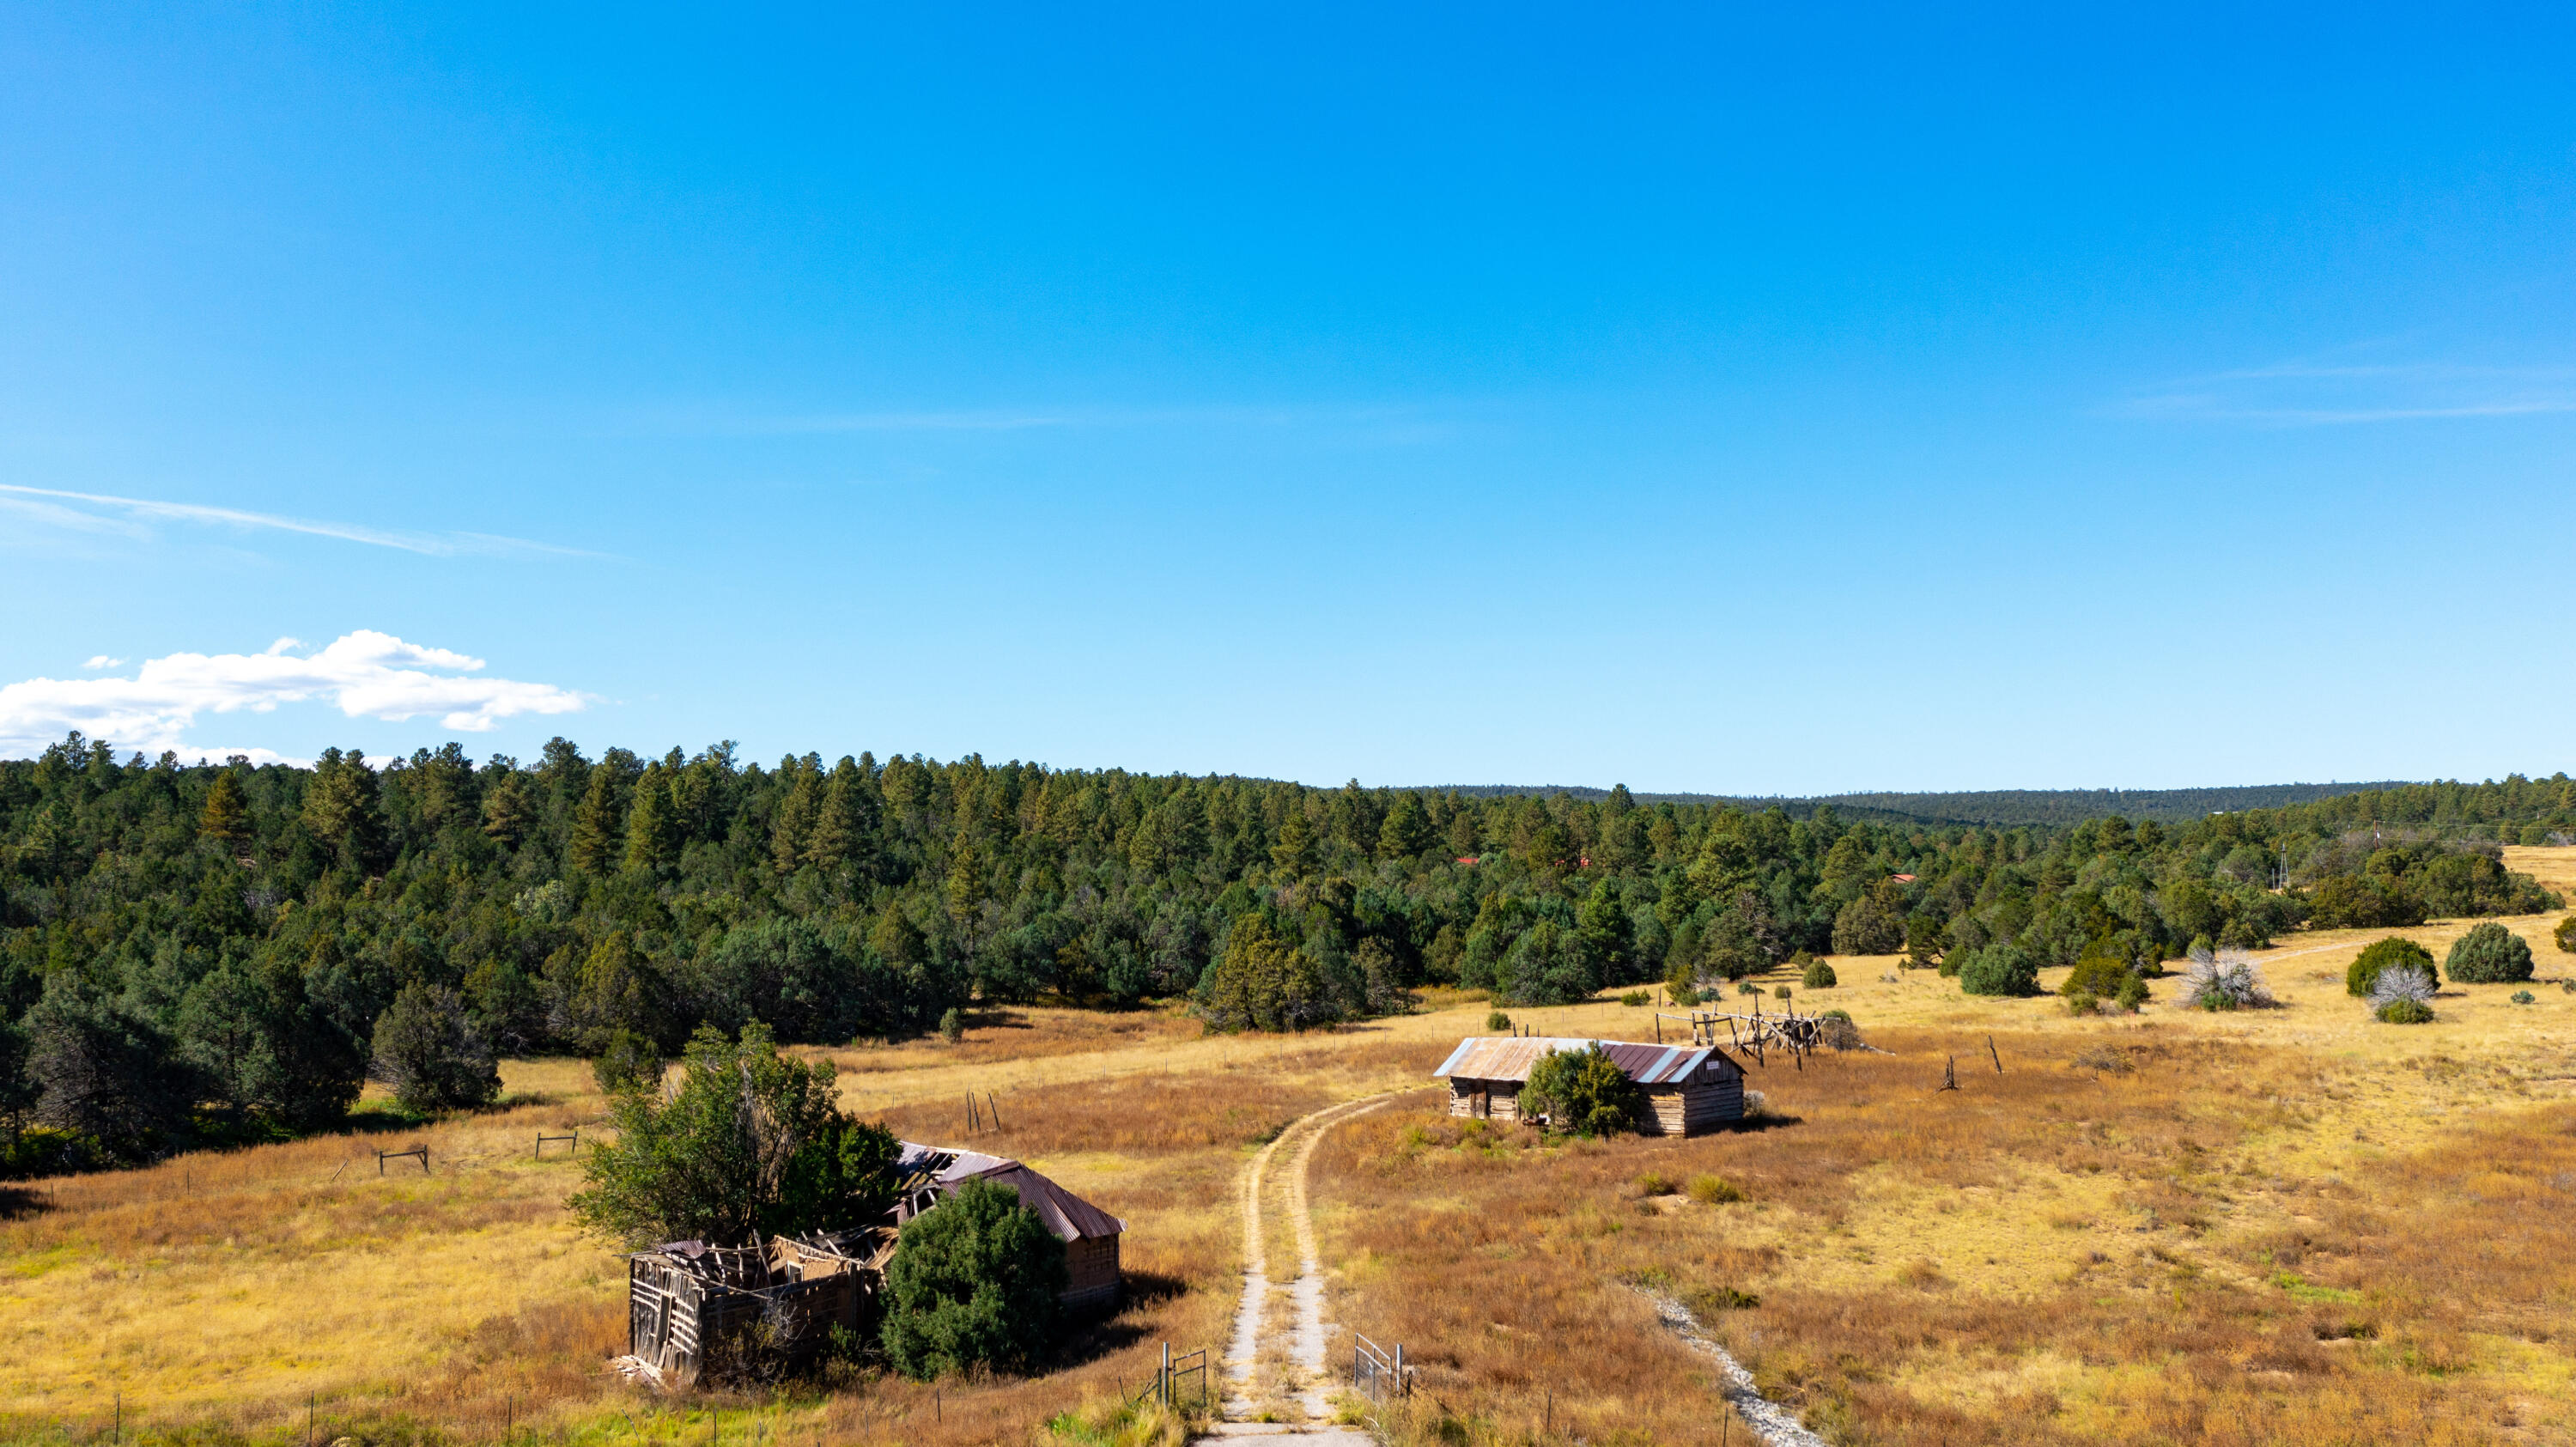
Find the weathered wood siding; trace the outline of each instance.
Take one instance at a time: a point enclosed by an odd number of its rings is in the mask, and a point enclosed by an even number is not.
[[[1640,1124],[1643,1134],[1696,1136],[1743,1117],[1744,1099],[1741,1071],[1721,1056],[1714,1056],[1683,1082],[1645,1087],[1648,1109]]]
[[[1106,1309],[1115,1305],[1121,1285],[1120,1236],[1079,1238],[1067,1244],[1068,1286],[1061,1299],[1069,1310]]]
[[[1519,1120],[1517,1097],[1523,1083],[1515,1081],[1460,1080],[1452,1078],[1451,1083],[1450,1113],[1457,1116],[1512,1121]]]
[[[820,1347],[834,1325],[857,1329],[865,1326],[866,1280],[860,1273],[844,1271],[770,1288],[766,1293],[742,1290],[704,1281],[684,1271],[642,1257],[630,1259],[630,1353],[662,1370],[676,1384],[692,1383],[708,1366],[709,1347],[761,1320],[771,1298],[779,1299],[786,1311],[791,1359],[802,1359]]]

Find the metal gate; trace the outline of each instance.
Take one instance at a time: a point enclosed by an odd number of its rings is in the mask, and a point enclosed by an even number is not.
[[[1390,1353],[1364,1336],[1354,1332],[1353,1388],[1380,1407],[1397,1398],[1409,1395],[1411,1390],[1411,1370],[1404,1364],[1404,1350],[1401,1344],[1395,1345]]]
[[[1168,1343],[1163,1343],[1161,1362],[1153,1377],[1131,1400],[1137,1406],[1148,1400],[1157,1400],[1166,1406],[1195,1405],[1201,1412],[1211,1409],[1213,1401],[1206,1348],[1174,1357]],[[1193,1377],[1195,1383],[1183,1385]]]

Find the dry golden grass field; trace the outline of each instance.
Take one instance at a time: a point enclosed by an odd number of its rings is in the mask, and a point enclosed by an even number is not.
[[[1054,1414],[1143,1379],[1160,1342],[1222,1348],[1240,1279],[1237,1179],[1256,1148],[1297,1117],[1360,1094],[1414,1091],[1324,1133],[1310,1187],[1337,1322],[1408,1347],[1428,1395],[1400,1436],[1635,1443],[1752,1441],[1709,1388],[1709,1366],[1659,1329],[1632,1280],[1682,1296],[1774,1396],[1839,1441],[1887,1443],[2455,1443],[2576,1441],[2576,1007],[2547,916],[2511,920],[2542,966],[2528,1006],[2507,986],[2445,986],[2432,1025],[2382,1026],[2342,990],[2342,966],[2380,930],[2293,936],[2259,957],[2282,1009],[2215,1016],[2172,1007],[2170,978],[2139,1017],[2070,1019],[2055,999],[1979,1000],[1888,960],[1837,958],[1841,987],[1798,1002],[1844,1007],[1879,1048],[1751,1071],[1767,1102],[1748,1127],[1694,1140],[1558,1144],[1451,1120],[1427,1074],[1489,1006],[1439,997],[1421,1014],[1303,1038],[1208,1037],[1183,1016],[1010,1009],[980,1017],[965,1040],[831,1051],[850,1105],[914,1138],[1018,1155],[1127,1220],[1131,1301],[1044,1378],[923,1385],[866,1377],[775,1397],[652,1397],[602,1370],[623,1337],[623,1263],[575,1231],[560,1204],[579,1172],[533,1139],[602,1116],[582,1061],[510,1062],[505,1107],[389,1140],[335,1136],[39,1185],[0,1227],[0,1429],[16,1440],[87,1441],[121,1419],[129,1440],[302,1442],[312,1412],[318,1440],[1027,1443]],[[1648,1011],[1609,1001],[1511,1013],[1546,1034],[1652,1038]],[[2576,849],[2511,849],[2509,865],[2576,890]],[[396,1161],[380,1179],[371,1147],[428,1144],[434,1170]],[[967,1092],[998,1103],[999,1129],[966,1134]],[[2443,953],[2462,922],[2401,931]],[[2071,1063],[2107,1050],[2127,1071]],[[1961,1089],[1934,1091],[1952,1054]]]

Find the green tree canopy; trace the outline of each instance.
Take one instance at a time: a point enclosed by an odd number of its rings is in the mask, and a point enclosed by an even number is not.
[[[409,1110],[424,1112],[484,1106],[498,1095],[501,1083],[494,1051],[454,990],[414,983],[404,987],[377,1021],[373,1032],[371,1074],[392,1088],[399,1103]]]
[[[1587,1138],[1634,1131],[1645,1101],[1641,1090],[1596,1041],[1580,1051],[1552,1050],[1533,1065],[1522,1093],[1522,1110],[1543,1110],[1556,1128]]]
[[[1025,1372],[1041,1362],[1058,1333],[1068,1275],[1064,1247],[1010,1187],[973,1179],[948,1198],[905,1224],[886,1272],[886,1312],[881,1339],[897,1371],[925,1380],[982,1365]]]
[[[1201,992],[1201,1009],[1214,1028],[1294,1031],[1331,1023],[1340,1013],[1312,958],[1284,939],[1261,913],[1238,917],[1229,933],[1223,955],[1211,965]]]
[[[885,1128],[852,1119],[837,1106],[834,1068],[826,1062],[804,1063],[779,1054],[767,1026],[754,1022],[733,1039],[712,1027],[700,1029],[688,1044],[679,1081],[666,1093],[635,1087],[613,1098],[610,1115],[619,1137],[585,1160],[586,1187],[569,1200],[576,1216],[593,1234],[631,1248],[673,1239],[742,1246],[775,1234],[854,1226],[892,1203],[899,1144]]]

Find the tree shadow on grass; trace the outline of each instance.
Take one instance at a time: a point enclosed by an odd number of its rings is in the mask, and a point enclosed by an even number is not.
[[[41,1188],[14,1184],[0,1185],[0,1221],[11,1221],[28,1218],[55,1209],[50,1197]]]

